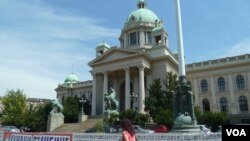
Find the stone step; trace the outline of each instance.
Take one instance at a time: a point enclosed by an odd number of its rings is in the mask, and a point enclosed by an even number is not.
[[[83,133],[88,129],[94,127],[96,123],[101,121],[103,120],[102,116],[96,116],[94,117],[87,117],[89,118],[85,121],[81,123],[66,123],[59,127],[54,130],[53,132],[68,132]]]

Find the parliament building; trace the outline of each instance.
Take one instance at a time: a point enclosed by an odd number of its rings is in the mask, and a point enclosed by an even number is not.
[[[144,101],[147,96],[147,87],[157,78],[164,78],[167,72],[172,72],[178,75],[178,60],[177,55],[170,50],[168,44],[168,34],[163,25],[163,23],[157,15],[148,8],[145,0],[138,0],[137,5],[137,9],[130,13],[126,20],[123,28],[119,37],[120,44],[119,48],[115,46],[111,47],[104,41],[96,46],[96,57],[87,64],[91,67],[91,73],[94,80],[84,81],[80,81],[76,74],[72,73],[67,76],[63,84],[59,84],[55,90],[57,94],[57,98],[61,102],[64,97],[71,96],[84,97],[91,102],[91,115],[102,115],[105,110],[104,94],[109,92],[112,87],[115,91],[117,100],[119,101],[119,110],[122,111],[131,108],[130,104],[131,98],[131,93],[136,94],[134,106],[139,113],[144,113]],[[186,65],[186,77],[191,84],[195,99],[194,104],[200,106],[203,111],[223,111],[228,113],[230,118],[230,123],[250,123],[249,101],[250,97],[250,54],[244,54],[242,55],[211,60]]]

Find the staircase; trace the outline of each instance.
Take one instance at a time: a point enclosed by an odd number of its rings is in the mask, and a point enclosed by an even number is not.
[[[61,126],[57,128],[53,131],[51,132],[65,132],[63,133],[68,132],[83,133],[88,129],[94,127],[96,123],[102,121],[103,119],[103,118],[99,116],[97,117],[87,117],[89,118],[85,121],[81,123],[66,123]]]

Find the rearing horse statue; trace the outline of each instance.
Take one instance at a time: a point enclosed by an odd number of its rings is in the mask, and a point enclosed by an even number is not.
[[[118,113],[119,105],[118,99],[117,101],[116,98],[116,93],[114,89],[112,88],[111,87],[111,92],[112,93],[108,94],[106,92],[104,100],[106,104],[105,106],[105,110],[110,113]]]

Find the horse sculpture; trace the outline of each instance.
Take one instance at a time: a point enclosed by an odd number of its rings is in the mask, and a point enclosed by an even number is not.
[[[52,109],[50,113],[52,114],[55,113],[62,113],[63,109],[63,107],[59,102],[58,100],[52,100]]]
[[[116,93],[114,89],[112,88],[111,87],[111,92],[112,93],[108,94],[106,92],[104,100],[106,104],[105,106],[105,110],[109,113],[118,113],[119,105],[118,99],[117,101],[116,98]]]

